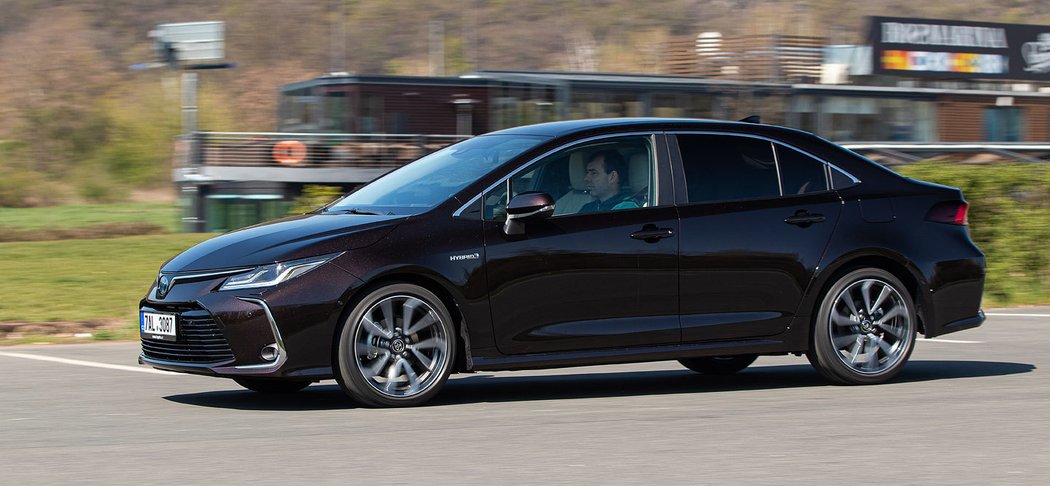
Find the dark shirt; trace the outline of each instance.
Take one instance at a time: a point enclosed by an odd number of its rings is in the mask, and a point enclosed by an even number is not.
[[[586,204],[580,209],[579,213],[585,213],[625,209],[636,208],[640,207],[636,201],[632,198],[632,194],[627,191],[622,191],[617,194],[604,201],[595,200]]]

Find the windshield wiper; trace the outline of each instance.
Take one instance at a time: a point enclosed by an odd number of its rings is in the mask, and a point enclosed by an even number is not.
[[[391,212],[383,213],[365,210],[358,208],[351,208],[347,209],[342,209],[334,211],[328,211],[330,212],[334,212],[346,214],[367,215],[392,215],[395,213]]]

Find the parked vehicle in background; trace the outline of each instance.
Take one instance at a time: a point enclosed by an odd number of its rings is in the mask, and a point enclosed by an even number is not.
[[[762,354],[803,354],[832,383],[881,384],[900,373],[920,333],[935,336],[980,325],[985,261],[966,231],[967,204],[957,189],[904,178],[830,142],[801,131],[752,123],[675,119],[604,119],[548,123],[504,130],[466,140],[419,159],[314,212],[234,231],[201,243],[167,262],[141,305],[142,362],[163,369],[233,378],[244,387],[263,392],[292,392],[319,380],[335,378],[352,398],[368,406],[412,406],[433,399],[452,372],[538,368],[675,359],[696,372],[722,374],[740,371]],[[614,184],[615,204],[595,198],[597,184]]]

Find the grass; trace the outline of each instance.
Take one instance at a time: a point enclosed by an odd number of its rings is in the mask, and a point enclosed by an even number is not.
[[[160,266],[168,259],[185,249],[214,235],[210,234],[167,234],[104,239],[0,243],[0,314],[0,321],[41,322],[68,321],[114,318],[126,319],[129,325],[137,321],[137,305],[150,286]]]
[[[124,223],[150,223],[159,225],[169,232],[179,232],[180,216],[180,207],[170,203],[137,203],[128,203],[85,205],[67,205],[39,208],[0,208],[0,229],[25,230],[62,229],[83,228],[107,224]]]

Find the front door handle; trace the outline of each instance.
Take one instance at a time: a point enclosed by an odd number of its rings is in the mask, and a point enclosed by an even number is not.
[[[804,210],[800,210],[793,216],[784,219],[785,223],[804,227],[816,223],[822,222],[826,219],[824,215],[815,213],[810,213]]]
[[[630,238],[642,240],[650,243],[654,243],[661,239],[671,237],[675,234],[671,228],[658,228],[654,225],[645,225],[642,230],[631,233]]]

